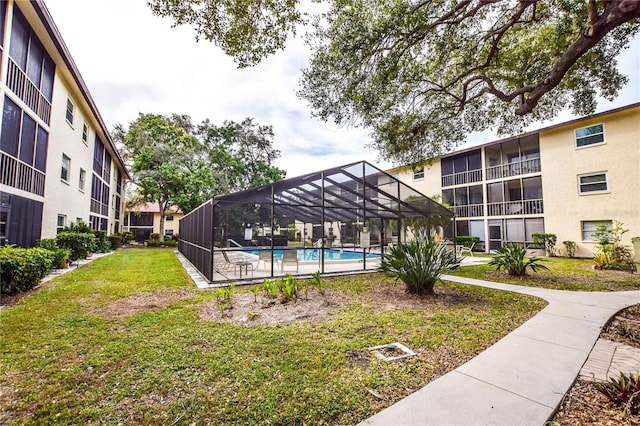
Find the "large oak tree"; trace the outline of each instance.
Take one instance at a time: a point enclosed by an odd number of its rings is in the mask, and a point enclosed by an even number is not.
[[[313,29],[307,36],[313,52],[310,65],[303,73],[300,95],[309,101],[316,115],[326,120],[363,125],[372,130],[375,145],[384,156],[405,164],[438,155],[462,141],[469,132],[493,129],[500,133],[512,133],[520,130],[530,122],[550,118],[569,106],[577,115],[594,112],[597,96],[613,99],[628,79],[618,72],[616,58],[640,28],[640,0],[327,0],[328,11],[312,18]],[[154,14],[174,17],[176,24],[193,24],[199,36],[217,43],[242,66],[251,66],[283,46],[285,41],[306,18],[301,11],[301,2],[294,0],[193,0],[185,2],[150,0]]]

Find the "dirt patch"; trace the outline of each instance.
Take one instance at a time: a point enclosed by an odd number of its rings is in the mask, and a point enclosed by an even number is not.
[[[378,305],[387,309],[409,309],[414,310],[437,307],[448,307],[468,304],[472,304],[476,306],[486,306],[486,300],[481,296],[468,293],[464,293],[458,290],[441,286],[436,287],[434,295],[422,295],[407,293],[405,284],[398,284],[394,285],[379,285],[375,286],[365,294],[366,300],[371,301],[371,298]]]
[[[216,300],[212,300],[203,304],[201,309],[200,318],[205,321],[212,321],[242,324],[247,326],[281,324],[297,321],[321,321],[333,317],[341,307],[346,306],[352,299],[337,291],[327,290],[322,294],[314,288],[308,291],[307,299],[303,296],[296,301],[285,302],[281,298],[275,299],[267,299],[260,295],[255,298],[253,294],[236,294],[232,296],[232,305],[221,313],[220,306]]]
[[[596,389],[594,380],[578,380],[564,397],[563,401],[554,418],[552,424],[559,425],[611,425],[634,426],[640,425],[640,415],[631,415],[622,407],[617,406]],[[640,348],[640,304],[628,308],[618,313],[605,327],[599,337]]]
[[[112,301],[105,306],[98,309],[94,309],[91,313],[109,319],[117,319],[124,318],[144,312],[154,311],[162,308],[172,303],[187,299],[193,296],[193,292],[189,290],[177,290],[175,291],[160,291],[132,296]]]

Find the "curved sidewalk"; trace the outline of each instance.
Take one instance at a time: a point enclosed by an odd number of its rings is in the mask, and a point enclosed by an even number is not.
[[[602,328],[615,313],[624,308],[640,302],[640,291],[616,292],[578,292],[526,287],[451,276],[447,275],[444,280],[537,296],[550,302],[543,310],[499,341],[463,365],[430,383],[420,390],[364,421],[360,425],[543,425],[551,417],[576,378],[598,338]]]

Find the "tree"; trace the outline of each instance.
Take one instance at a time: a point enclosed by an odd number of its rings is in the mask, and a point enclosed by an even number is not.
[[[137,120],[131,123],[126,131],[122,125],[117,125],[112,137],[123,146],[124,156],[130,164],[136,193],[129,197],[129,205],[151,202],[158,204],[161,216],[160,235],[164,236],[164,218],[167,208],[174,205],[179,207],[183,213],[188,213],[213,196],[242,190],[283,179],[286,173],[270,164],[281,154],[273,146],[274,133],[270,126],[260,126],[248,117],[239,124],[232,121],[216,126],[206,119],[196,128],[188,115],[178,115],[166,116],[150,114],[140,114]]]
[[[212,182],[212,175],[197,158],[199,146],[197,138],[193,134],[193,127],[188,116],[166,116],[151,114],[140,114],[136,121],[132,122],[126,132],[122,126],[116,126],[113,138],[124,145],[127,159],[131,162],[132,179],[137,188],[139,201],[157,203],[160,214],[160,237],[164,239],[164,220],[167,209],[174,205],[183,206],[186,199],[199,198],[206,189],[210,187]]]
[[[502,134],[518,132],[533,121],[547,119],[570,106],[575,114],[589,114],[595,110],[597,94],[611,100],[628,80],[617,71],[616,57],[640,28],[640,1],[634,0],[330,0],[330,10],[314,18],[314,31],[308,36],[313,53],[309,67],[303,72],[300,96],[308,100],[316,115],[321,119],[366,126],[372,129],[374,144],[383,156],[404,163],[418,162],[450,150],[470,132],[493,129]],[[175,2],[171,0],[151,0],[154,14],[174,17],[176,24],[195,24],[198,34],[219,44],[243,66],[254,64],[283,45],[283,41],[304,18],[297,0],[275,0],[268,2],[245,0]]]
[[[235,192],[281,180],[285,177],[286,172],[272,165],[273,161],[280,156],[280,151],[273,148],[274,134],[271,126],[262,126],[254,123],[252,118],[246,118],[240,124],[233,121],[225,121],[222,126],[216,126],[205,120],[198,128],[198,133],[207,164],[213,169],[218,170],[218,174],[224,177],[225,192]]]

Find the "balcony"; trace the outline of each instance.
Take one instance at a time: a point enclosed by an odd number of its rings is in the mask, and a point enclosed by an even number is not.
[[[488,216],[498,216],[519,215],[544,214],[543,199],[532,199],[530,200],[523,200],[489,203],[488,206]]]
[[[454,212],[457,218],[464,217],[479,217],[484,216],[483,204],[471,204],[473,205],[453,206]]]
[[[48,125],[50,124],[51,104],[37,87],[11,58],[9,58],[7,76],[7,86]]]
[[[26,191],[40,196],[44,196],[44,192],[45,174],[29,165],[3,152],[0,152],[0,182],[4,185]]]
[[[478,182],[482,181],[482,172],[481,168],[476,170],[473,170],[446,175],[443,175],[441,178],[442,187],[464,184],[472,182]]]
[[[497,179],[514,176],[531,173],[539,172],[541,171],[540,158],[534,158],[532,159],[524,160],[496,166],[487,167],[486,172],[486,179],[489,180]]]

